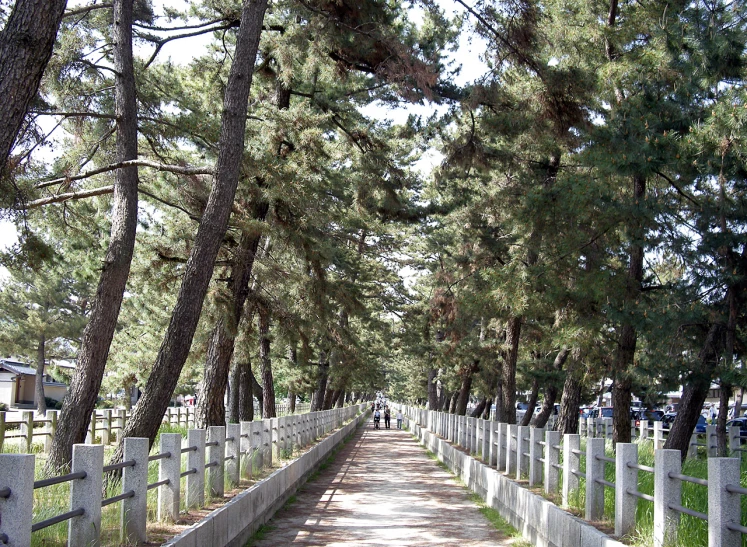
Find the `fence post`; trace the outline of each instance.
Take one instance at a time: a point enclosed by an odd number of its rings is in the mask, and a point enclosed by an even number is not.
[[[29,411],[23,411],[22,415],[23,417],[21,432],[24,435],[26,443],[26,452],[30,454],[32,450],[33,436],[33,412]]]
[[[224,486],[225,449],[226,429],[224,426],[210,426],[208,429],[208,436],[209,446],[207,450],[208,483],[208,490],[211,496],[221,498],[224,496],[225,489]]]
[[[729,440],[729,448],[731,452],[733,452],[741,447],[741,432],[739,426],[730,426],[727,432]],[[741,452],[736,452],[734,457],[741,459]]]
[[[518,426],[515,424],[509,424],[507,438],[506,461],[506,465],[505,469],[507,474],[511,476],[515,475],[518,466],[517,457],[513,455],[517,453],[518,439]]]
[[[102,443],[106,445],[110,444],[112,441],[112,409],[105,409],[104,412],[105,421],[105,425],[102,431]]]
[[[604,438],[606,439],[610,439],[610,441],[613,437],[613,422],[612,418],[604,418],[604,423],[605,431]]]
[[[579,485],[579,477],[572,472],[578,471],[580,464],[580,456],[572,451],[580,449],[580,435],[574,434],[565,434],[563,441],[563,473],[562,496],[562,502],[563,506],[568,506],[571,492],[578,491]],[[588,438],[587,443],[592,439]]]
[[[271,418],[270,420],[272,449],[273,457],[278,460],[280,459],[280,437],[279,418]]]
[[[252,449],[253,425],[254,422],[248,421],[241,421],[239,425],[240,429],[239,456],[239,468],[241,473],[241,467],[242,461],[245,465],[242,476],[251,478],[252,474],[252,463],[254,455]]]
[[[654,449],[657,450],[663,448],[664,441],[663,432],[663,423],[660,421],[653,421],[654,435]]]
[[[604,485],[598,482],[600,479],[604,481],[605,461],[600,458],[605,456],[605,449],[606,439],[587,439],[586,452],[586,467],[585,471],[586,477],[585,519],[591,521],[597,521],[602,519],[604,512]]]
[[[262,420],[261,439],[263,453],[262,463],[262,467],[272,467],[272,419],[267,418]]]
[[[644,440],[648,439],[649,435],[649,421],[647,420],[642,419],[640,420],[639,429],[639,440]]]
[[[33,509],[33,488],[35,464],[35,456],[31,454],[0,454],[0,490],[8,488],[10,492],[8,496],[0,496],[0,535],[5,534],[8,539],[7,544],[13,546],[27,546],[31,544],[31,525]],[[4,421],[4,411],[1,417]]]
[[[496,444],[498,439],[498,422],[488,420],[490,430],[489,437],[489,456],[487,462],[486,462],[489,467],[493,467],[496,466],[497,460]]]
[[[206,429],[189,429],[187,436],[187,444],[188,452],[186,473],[188,473],[186,481],[186,504],[187,508],[200,507],[204,506],[205,480],[205,457]]]
[[[679,513],[669,508],[670,504],[681,505],[681,484],[679,480],[670,478],[669,473],[679,474],[681,470],[681,454],[679,450],[665,449],[655,450],[654,495],[654,547],[664,547],[676,541],[680,517]]]
[[[740,458],[719,458],[708,458],[708,547],[735,546],[741,545],[741,532],[729,529],[729,524],[739,525],[741,521],[741,494],[731,491],[729,487],[740,487]]]
[[[714,425],[706,425],[706,437],[707,457],[716,457],[717,455],[716,427],[715,425]]]
[[[240,424],[226,424],[225,455],[226,459],[225,462],[226,474],[229,484],[232,488],[238,485],[240,480],[240,460],[241,462],[240,451],[241,437]]]
[[[102,487],[103,483],[103,467],[104,449],[103,445],[73,444],[71,473],[86,472],[85,478],[71,480],[70,487],[70,510],[83,509],[83,514],[72,518],[68,522],[68,545],[83,546],[96,546],[100,545]]]
[[[542,447],[540,443],[543,439],[544,429],[532,427],[530,430],[529,453],[529,487],[539,484],[541,484],[543,476],[543,470],[541,461],[543,452]]]
[[[48,453],[51,449],[52,442],[57,430],[57,426],[59,411],[57,410],[50,410],[47,412],[49,421],[47,431],[48,435],[45,436],[45,452]],[[2,448],[2,443],[0,440],[0,451]]]
[[[173,522],[179,519],[180,499],[181,449],[182,437],[177,433],[163,433],[160,437],[160,443],[159,450],[161,454],[169,453],[170,457],[159,459],[159,481],[169,480],[166,484],[159,486],[158,491],[158,506],[157,517],[159,521],[169,520]]]
[[[4,445],[6,426],[6,411],[0,411],[0,451],[1,453]]]
[[[698,433],[693,432],[690,439],[690,443],[688,447],[687,457],[690,458],[697,457],[697,451]]]
[[[558,469],[560,452],[560,448],[556,448],[561,443],[561,434],[557,431],[545,431],[545,456],[544,479],[544,489],[545,493],[556,493],[558,490],[558,484],[559,476]]]
[[[579,433],[582,437],[586,437],[588,436],[587,429],[587,418],[581,417],[579,419]]]
[[[145,438],[128,437],[124,439],[123,461],[134,461],[136,465],[123,468],[122,477],[122,492],[134,491],[134,496],[121,501],[121,540],[125,543],[134,545],[146,541],[148,465],[149,439]]]
[[[522,475],[528,474],[529,468],[529,457],[524,454],[528,454],[528,440],[527,435],[529,432],[529,426],[518,426],[516,430],[516,453],[517,451],[516,460],[517,465],[516,472],[516,479],[521,481]]]
[[[615,535],[619,537],[629,534],[635,529],[635,519],[637,503],[637,498],[628,492],[638,490],[638,470],[630,465],[638,464],[638,445],[634,443],[618,443],[616,447],[615,478]]]

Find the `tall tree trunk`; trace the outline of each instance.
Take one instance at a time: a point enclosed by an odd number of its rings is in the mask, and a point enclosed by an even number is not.
[[[15,140],[22,125],[30,104],[36,95],[45,69],[51,57],[56,37],[66,6],[66,0],[16,0],[11,12],[0,34],[0,95],[3,99],[0,103],[0,176],[4,175],[6,164]]]
[[[44,334],[41,334],[38,341],[37,350],[37,356],[35,380],[35,397],[37,404],[37,414],[41,416],[46,416],[47,409],[43,385],[45,362],[45,346],[46,340]]]
[[[294,341],[289,344],[288,351],[288,359],[291,365],[292,370],[296,369],[298,365],[297,348],[297,343]],[[296,393],[295,384],[292,380],[288,387],[288,396],[290,412],[295,414],[296,408]]]
[[[427,372],[427,382],[428,404],[428,410],[436,410],[438,407],[438,397],[436,381],[437,375],[437,369],[433,368],[429,368]]]
[[[454,414],[456,413],[458,399],[459,397],[459,391],[455,391],[452,395],[450,400],[449,407],[449,413]]]
[[[740,418],[741,414],[741,408],[743,403],[745,388],[743,387],[739,389],[737,396],[736,395],[735,399],[734,411],[732,419]]]
[[[456,406],[456,415],[466,415],[472,383],[474,373],[478,370],[479,361],[474,361],[467,371],[462,375],[462,379]]]
[[[175,307],[162,344],[142,395],[123,433],[123,438],[127,436],[147,437],[152,445],[158,430],[162,417],[188,355],[211,277],[216,257],[225,233],[239,178],[244,152],[244,142],[249,94],[267,0],[244,0],[233,60],[225,92],[219,150],[214,181],[187,264]],[[120,443],[114,456],[115,461],[121,460],[123,447]],[[266,393],[266,399],[272,394]]]
[[[718,457],[727,457],[727,442],[726,427],[728,411],[728,405],[730,396],[733,386],[725,382],[721,381],[720,384],[720,394],[719,401],[720,405],[718,414],[716,427],[717,439],[717,447]]]
[[[506,328],[506,356],[501,371],[502,406],[500,412],[501,416],[500,421],[510,424],[516,424],[516,372],[522,317],[512,317],[508,322]]]
[[[487,406],[488,397],[482,397],[478,403],[470,414],[470,417],[479,418],[482,414]]]
[[[631,377],[634,361],[637,339],[636,327],[633,322],[624,320],[620,328],[615,357],[615,375],[613,387],[613,442],[631,443],[631,421],[630,414],[632,381]],[[631,239],[629,251],[629,264],[626,282],[625,296],[623,304],[624,316],[628,316],[640,298],[643,276],[645,225],[642,211],[645,206],[646,188],[646,180],[643,176],[635,175],[632,180],[633,184],[633,195],[636,206],[637,213],[631,217],[629,228],[631,233]]]
[[[258,310],[258,324],[259,346],[261,368],[263,399],[263,418],[272,418],[276,417],[276,413],[273,376],[272,371],[270,353],[270,317],[269,310],[261,304]]]
[[[539,393],[539,381],[537,378],[533,378],[532,388],[528,402],[527,406],[527,410],[522,418],[520,425],[523,426],[529,426],[534,415],[534,411],[536,407]]]
[[[238,328],[245,302],[250,291],[249,282],[262,233],[255,231],[251,232],[244,230],[241,235],[238,248],[234,250],[229,285],[231,295],[226,308],[218,320],[212,332],[208,349],[202,384],[197,402],[196,417],[197,427],[220,426],[225,425],[224,395],[228,378],[229,366],[233,355]],[[270,205],[266,201],[262,200],[254,204],[252,215],[254,220],[264,221]]]
[[[95,407],[111,343],[115,329],[129,273],[135,243],[138,208],[138,167],[127,167],[116,170],[111,216],[112,220],[110,238],[89,320],[84,330],[75,373],[64,401],[57,429],[45,468],[49,475],[68,467],[71,461],[73,444],[84,442],[91,414]],[[137,158],[137,110],[132,47],[132,24],[133,0],[115,0],[113,12],[116,136],[116,159],[120,162]],[[172,389],[162,402],[163,409],[158,418],[158,425],[170,399]]]
[[[556,378],[551,378],[546,389],[542,408],[535,421],[535,427],[540,428],[544,428],[553,412],[559,390]],[[557,355],[553,363],[553,371],[557,373],[561,372],[564,364],[570,352],[570,348],[562,348]]]
[[[230,379],[229,384],[230,388],[229,393],[229,402],[228,423],[238,423],[241,421],[239,409],[240,405],[241,385],[240,387],[241,377],[241,365],[235,361],[233,366],[230,370]]]
[[[556,430],[564,434],[570,433],[574,434],[578,433],[579,413],[579,406],[581,402],[582,389],[581,374],[574,366],[569,366],[563,388]]]
[[[330,365],[329,361],[328,352],[322,350],[320,353],[318,380],[317,388],[313,393],[312,397],[311,410],[313,412],[323,410],[324,400],[326,391]]]

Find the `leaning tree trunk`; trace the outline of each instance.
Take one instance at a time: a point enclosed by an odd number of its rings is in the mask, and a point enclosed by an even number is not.
[[[551,378],[549,382],[546,390],[542,408],[535,421],[535,427],[540,428],[544,428],[553,412],[558,394],[558,387],[556,378]],[[570,353],[570,349],[566,348],[562,348],[556,356],[553,365],[553,371],[557,373],[561,371],[564,364],[567,358]]]
[[[466,415],[472,383],[474,373],[477,371],[479,365],[479,361],[473,361],[472,365],[469,368],[462,376],[462,381],[458,395],[455,413],[461,416]]]
[[[488,397],[482,397],[476,406],[470,414],[470,417],[475,418],[480,418],[484,411],[487,407]]]
[[[11,12],[0,34],[0,117],[0,178],[4,175],[7,160],[30,105],[36,95],[45,69],[51,57],[56,37],[66,6],[66,0],[16,0]]]
[[[582,388],[582,383],[580,377],[580,371],[575,370],[574,367],[569,367],[564,384],[556,430],[564,434],[570,433],[574,434],[578,433],[579,415],[579,405],[581,404]]]
[[[226,230],[239,178],[244,152],[244,142],[249,94],[267,0],[244,0],[233,60],[224,97],[221,132],[214,181],[184,272],[183,279],[171,319],[141,398],[123,432],[123,438],[128,436],[147,437],[152,445],[158,431],[163,414],[174,390],[189,352],[212,274],[215,260]],[[121,460],[123,447],[120,443],[114,456],[115,461]]]
[[[263,407],[262,418],[272,418],[276,417],[276,413],[273,376],[271,364],[270,351],[270,319],[269,310],[261,304],[258,310],[258,324],[259,346],[261,370],[263,398]]]
[[[533,417],[535,408],[536,408],[539,392],[539,381],[536,377],[533,381],[531,393],[528,402],[526,411],[524,415],[520,424],[522,426],[529,426]]]
[[[322,350],[320,354],[318,380],[317,389],[312,393],[311,411],[314,412],[323,410],[324,397],[326,392],[330,365],[328,356],[328,352]]]
[[[241,388],[240,387],[241,370],[239,362],[235,362],[230,371],[229,390],[229,397],[228,420],[229,423],[238,423],[241,421],[239,412]]]
[[[501,371],[500,388],[502,392],[501,397],[500,421],[505,423],[512,424],[516,424],[516,371],[518,355],[518,351],[522,319],[521,317],[513,317],[507,322],[506,333],[506,354]]]
[[[229,285],[231,294],[227,308],[218,320],[213,330],[208,347],[202,385],[197,402],[196,415],[197,427],[220,426],[225,425],[224,393],[225,393],[231,359],[233,355],[238,328],[245,302],[250,291],[249,282],[261,236],[259,231],[243,231],[232,262]],[[252,216],[254,220],[264,221],[270,204],[263,200],[254,206]]]
[[[45,361],[45,335],[41,333],[37,347],[37,358],[35,380],[35,397],[37,404],[37,414],[41,416],[46,416],[47,410],[43,384]]]
[[[637,334],[635,324],[631,321],[621,324],[615,358],[615,377],[613,387],[613,443],[631,443],[631,427],[630,408],[632,397],[632,372],[637,340]],[[623,307],[627,318],[628,309],[633,309],[640,297],[643,277],[644,246],[645,228],[642,210],[645,206],[646,178],[636,174],[633,178],[633,194],[637,214],[632,215],[629,227],[631,234],[629,254],[629,263]]]
[[[427,371],[427,383],[428,405],[428,410],[437,410],[438,406],[438,393],[436,380],[438,372],[436,368],[429,368]]]
[[[138,167],[126,167],[116,170],[111,214],[112,220],[110,238],[89,320],[84,330],[75,373],[65,398],[45,470],[51,474],[68,467],[71,461],[73,444],[84,442],[90,418],[97,400],[129,273],[135,243],[138,208]],[[132,44],[132,26],[133,0],[115,0],[113,10],[116,137],[116,158],[118,162],[135,159],[138,155],[137,140],[137,111]],[[157,420],[158,425],[172,395],[170,391],[163,401],[163,408]]]

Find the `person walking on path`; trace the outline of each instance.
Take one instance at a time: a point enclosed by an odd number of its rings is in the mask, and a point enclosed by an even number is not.
[[[380,412],[377,407],[374,413],[374,429],[380,429]]]
[[[396,417],[397,423],[397,429],[402,429],[403,417],[401,410],[398,410]]]
[[[390,421],[391,415],[390,410],[388,406],[385,407],[384,415],[385,427],[386,429],[390,429]]]

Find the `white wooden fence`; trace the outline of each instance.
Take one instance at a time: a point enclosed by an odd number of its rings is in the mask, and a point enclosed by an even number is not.
[[[480,455],[486,464],[518,480],[527,479],[530,487],[542,485],[546,493],[562,493],[562,506],[568,506],[572,495],[580,490],[581,478],[585,483],[585,519],[591,521],[601,520],[604,510],[604,488],[612,488],[615,493],[615,536],[623,536],[634,531],[637,502],[642,499],[654,505],[654,547],[663,547],[675,541],[682,513],[708,522],[708,547],[742,546],[742,534],[747,534],[747,527],[742,525],[741,496],[747,494],[747,490],[741,486],[740,457],[722,458],[708,457],[708,479],[686,476],[681,473],[680,451],[658,448],[664,437],[658,426],[651,441],[656,442],[654,466],[645,466],[638,463],[638,443],[617,443],[614,458],[605,456],[606,438],[593,436],[599,431],[608,431],[605,423],[603,429],[582,427],[588,435],[585,452],[581,452],[581,434],[568,434],[561,436],[559,432],[431,411],[403,405],[403,412],[410,421],[465,449],[471,454]],[[703,496],[708,495],[708,514],[682,506],[681,486],[683,481],[703,486]],[[639,473],[653,473],[655,486],[653,497],[639,492]],[[731,428],[729,434],[731,447],[739,453],[739,428]],[[605,480],[606,465],[615,466],[615,482]],[[694,444],[705,445],[710,452],[713,430],[706,432],[708,442]],[[642,428],[648,433],[648,425],[643,424]],[[580,465],[584,455],[585,469]]]
[[[239,483],[241,468],[249,478],[255,469],[272,466],[273,459],[288,459],[293,449],[306,447],[333,430],[339,428],[365,410],[366,404],[210,428],[189,430],[185,439],[178,433],[162,433],[157,453],[149,455],[147,438],[125,438],[123,462],[104,466],[104,445],[74,444],[71,474],[34,481],[35,456],[31,454],[0,454],[0,543],[18,547],[30,546],[32,533],[63,521],[68,521],[68,546],[99,545],[101,528],[101,508],[121,501],[121,541],[131,545],[146,541],[146,495],[149,489],[158,488],[158,520],[174,521],[178,520],[181,500],[185,499],[187,508],[203,507],[206,489],[212,498],[223,497],[225,483],[232,487]],[[34,490],[70,481],[70,511],[32,524]],[[103,474],[122,470],[122,493],[107,499],[102,499]],[[158,461],[158,480],[148,485],[148,463]],[[185,478],[185,490],[181,489],[181,478]]]

